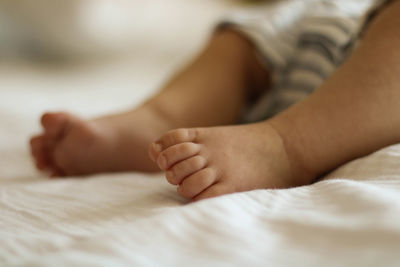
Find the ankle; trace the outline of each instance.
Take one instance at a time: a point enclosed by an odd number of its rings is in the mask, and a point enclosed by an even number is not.
[[[173,129],[179,128],[181,127],[179,124],[180,119],[175,117],[173,113],[168,112],[168,107],[157,101],[151,101],[150,99],[150,101],[144,104],[140,108],[142,112],[147,114],[148,116],[153,118],[156,124],[155,126],[163,133]]]
[[[151,141],[156,139],[161,135],[170,130],[176,128],[176,127],[172,119],[167,116],[159,107],[150,101],[149,101],[134,109],[123,113],[119,113],[107,116],[96,118],[90,121],[91,122],[102,130],[102,132],[108,136],[110,140],[113,139],[118,140],[131,137],[132,132],[137,132],[137,127],[141,127],[144,135]]]
[[[312,183],[318,176],[314,169],[309,166],[304,155],[304,148],[302,148],[302,142],[298,142],[298,139],[293,138],[287,134],[288,130],[281,126],[285,123],[280,120],[271,119],[268,123],[269,123],[271,127],[279,137],[282,145],[284,149],[289,163],[293,180],[297,185],[304,185]],[[293,129],[289,132],[295,132],[295,129]]]

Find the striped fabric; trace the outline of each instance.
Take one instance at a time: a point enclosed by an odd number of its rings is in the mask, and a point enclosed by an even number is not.
[[[252,122],[267,119],[306,97],[316,89],[344,62],[355,47],[368,20],[373,18],[368,14],[374,14],[378,7],[389,1],[356,0],[286,0],[278,2],[269,3],[239,14],[234,14],[219,26],[222,27],[229,27],[241,32],[255,44],[261,61],[273,74],[273,88],[260,97],[255,103],[250,103],[244,113],[243,118],[244,122]]]

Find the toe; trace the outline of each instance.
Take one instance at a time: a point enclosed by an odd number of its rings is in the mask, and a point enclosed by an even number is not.
[[[217,178],[216,172],[211,168],[206,168],[197,172],[185,179],[183,181],[179,186],[178,189],[178,193],[184,197],[187,198],[192,198],[199,194],[211,186],[216,182]]]
[[[184,178],[206,167],[207,161],[203,156],[198,155],[193,157],[192,157],[181,162],[175,165],[166,172],[166,177],[169,182],[174,185],[177,185],[181,183]]]
[[[226,194],[233,193],[225,186],[221,183],[216,183],[205,190],[199,194],[194,197],[193,196],[193,201],[197,201],[201,200],[215,197],[220,196]]]
[[[179,144],[175,145],[169,147],[163,151],[158,155],[157,162],[158,166],[163,170],[167,170],[177,163],[189,158],[190,157],[194,156],[200,152],[201,146],[201,145],[189,142]]]
[[[178,144],[186,142],[193,142],[196,140],[198,129],[192,128],[190,129],[179,129],[173,130],[168,132],[157,141],[156,142],[159,146],[160,151],[164,150],[169,147]]]
[[[59,138],[63,133],[69,122],[72,118],[69,114],[65,113],[45,113],[41,118],[41,123],[45,131],[46,135],[52,138]]]
[[[72,169],[73,171],[73,164],[71,164],[70,157],[65,156],[65,148],[61,145],[63,144],[59,144],[54,150],[52,154],[52,170],[51,168],[52,173],[51,177],[56,177],[60,176],[71,175],[73,174]]]
[[[45,143],[45,138],[43,135],[39,135],[31,138],[30,142],[31,152],[33,157],[34,157],[36,165],[39,170],[44,170],[48,168],[49,168],[50,163],[48,159],[48,155],[46,154]]]
[[[156,162],[159,154],[159,152],[160,154],[162,150],[162,146],[158,143],[152,143],[149,148],[148,153],[148,154],[150,158],[151,159],[155,162]]]

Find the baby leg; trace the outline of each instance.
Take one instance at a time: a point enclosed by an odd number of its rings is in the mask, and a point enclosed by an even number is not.
[[[46,114],[42,117],[43,133],[31,139],[32,153],[40,170],[49,170],[54,176],[88,174],[100,172],[121,171],[154,171],[159,169],[147,156],[147,149],[150,143],[169,130],[180,127],[210,126],[233,123],[237,121],[241,109],[248,97],[260,91],[267,86],[269,78],[268,74],[258,62],[254,54],[252,45],[245,39],[236,33],[228,30],[217,32],[206,48],[197,59],[169,82],[160,93],[135,110],[124,113],[91,120],[84,120],[67,113],[54,113]],[[223,97],[225,104],[219,105]]]

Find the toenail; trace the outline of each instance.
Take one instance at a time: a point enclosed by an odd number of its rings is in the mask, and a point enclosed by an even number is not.
[[[160,153],[162,150],[162,146],[160,145],[161,144],[155,143],[153,145],[154,150],[156,153]]]

